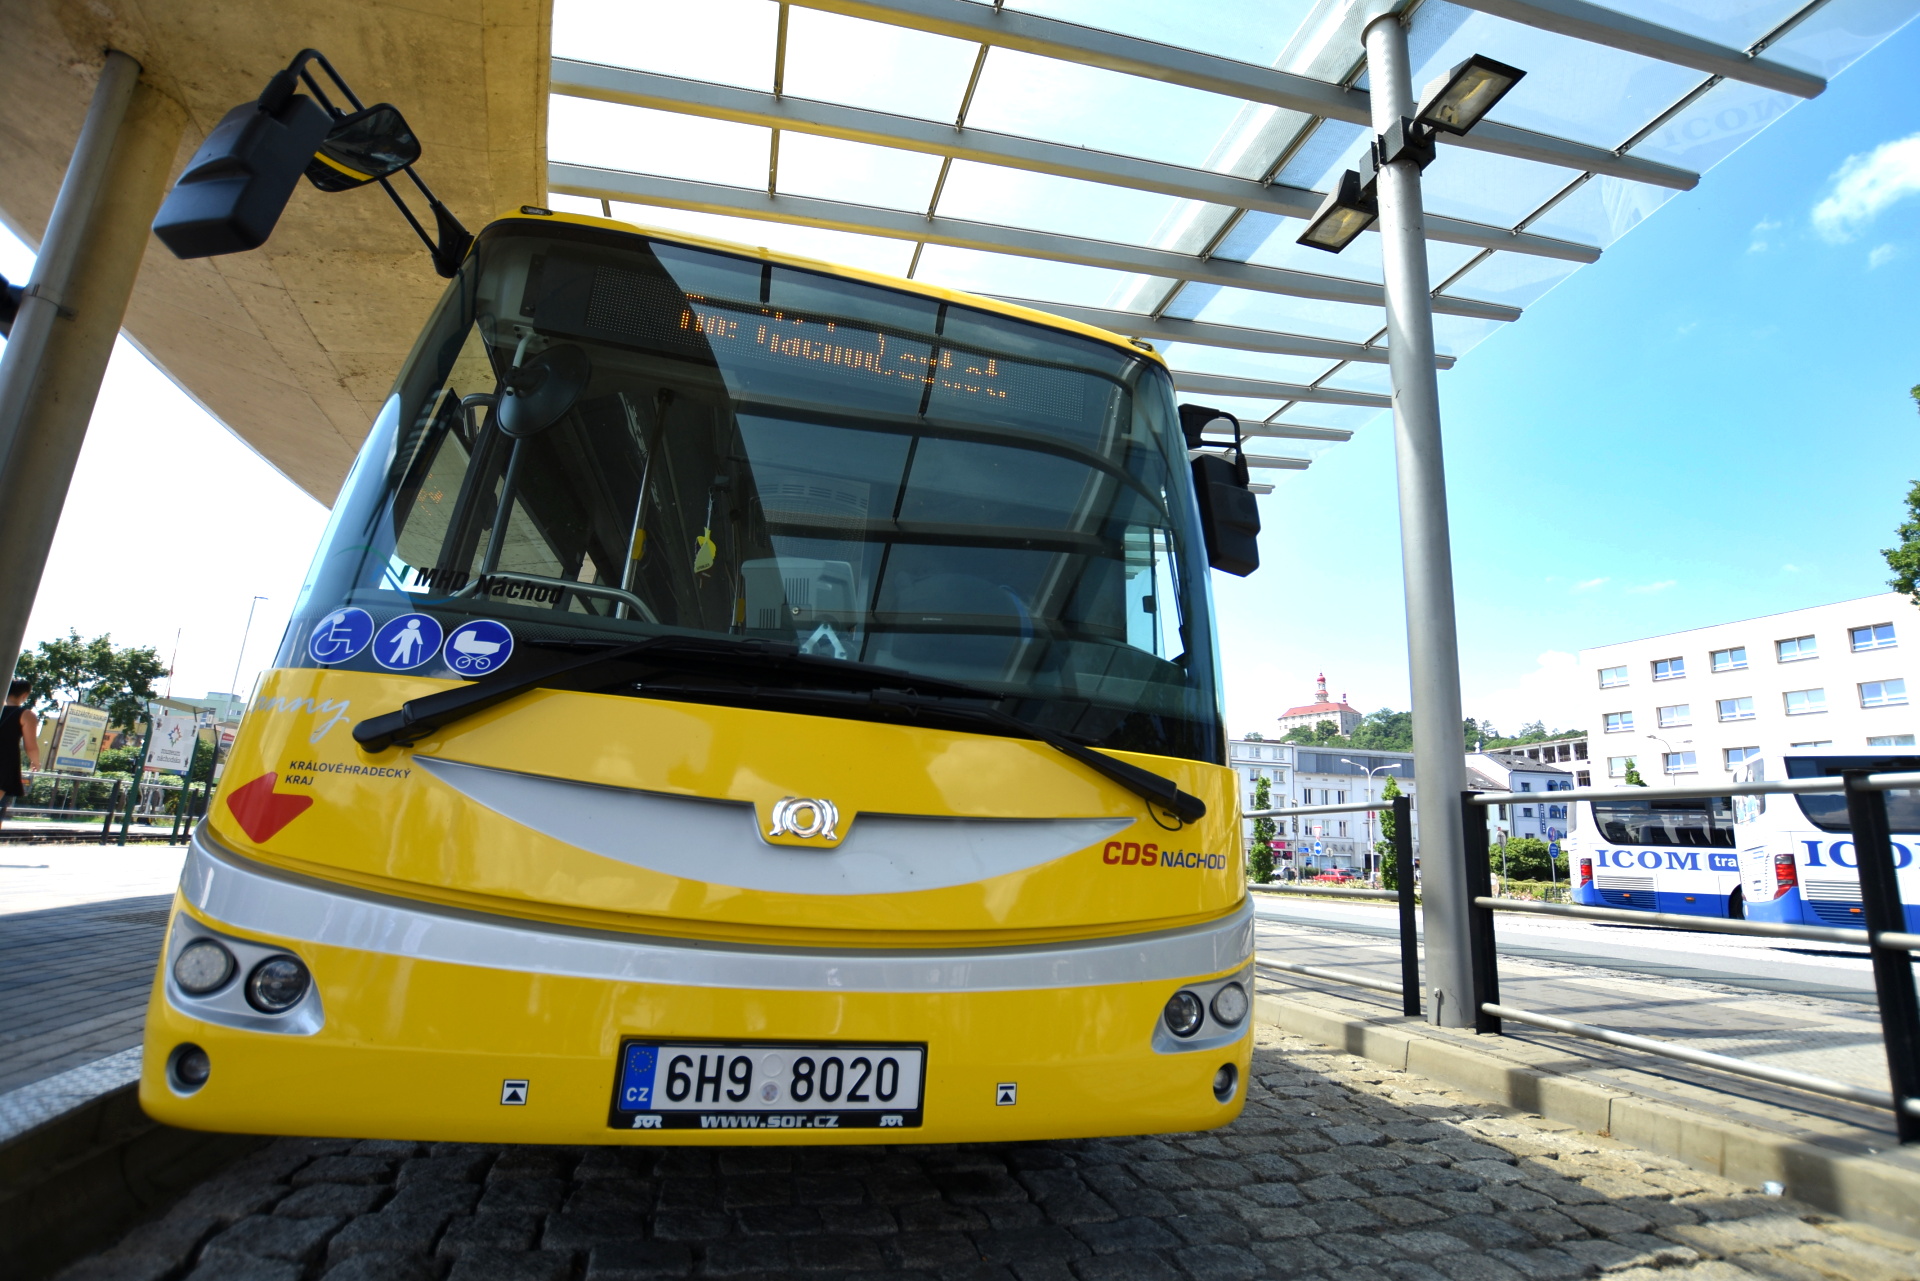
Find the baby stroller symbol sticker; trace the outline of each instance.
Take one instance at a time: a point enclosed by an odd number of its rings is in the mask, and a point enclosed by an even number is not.
[[[374,634],[372,617],[362,609],[349,607],[334,611],[317,623],[310,634],[308,649],[311,658],[319,664],[336,664],[348,661],[365,649]]]
[[[482,677],[501,668],[512,654],[513,638],[508,628],[497,622],[482,619],[469,622],[456,629],[446,641],[446,663],[456,674],[470,679]]]
[[[375,659],[382,667],[395,671],[409,671],[420,667],[432,660],[439,651],[445,633],[439,622],[429,615],[414,613],[393,618],[381,628],[374,638],[373,651]]]

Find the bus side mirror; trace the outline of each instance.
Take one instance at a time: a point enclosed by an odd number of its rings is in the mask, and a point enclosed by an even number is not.
[[[390,104],[381,103],[349,115],[334,123],[305,168],[306,177],[316,188],[328,192],[348,190],[389,177],[419,160],[422,147],[399,111]]]
[[[257,101],[234,108],[224,116],[192,158],[157,213],[152,231],[178,258],[199,258],[251,250],[267,242],[299,179],[334,123],[314,99],[292,92],[296,80],[291,72],[280,72]]]
[[[1248,488],[1249,474],[1241,444],[1240,424],[1233,415],[1204,406],[1181,405],[1178,412],[1189,452],[1204,449],[1203,433],[1208,427],[1231,426],[1234,436],[1231,459],[1206,451],[1191,456],[1190,464],[1210,567],[1244,578],[1260,566],[1257,542],[1260,524],[1256,498]]]

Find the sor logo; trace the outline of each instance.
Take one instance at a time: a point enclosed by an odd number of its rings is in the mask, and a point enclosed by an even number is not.
[[[788,835],[801,839],[820,838],[827,841],[839,841],[836,825],[838,818],[837,808],[828,800],[812,798],[786,797],[775,803],[772,809],[769,837]]]

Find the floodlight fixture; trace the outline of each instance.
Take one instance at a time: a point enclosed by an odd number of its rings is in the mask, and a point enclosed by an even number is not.
[[[1337,254],[1341,252],[1363,231],[1374,224],[1378,217],[1378,207],[1372,182],[1363,185],[1358,171],[1346,170],[1340,176],[1297,240],[1298,244]]]
[[[1416,115],[1418,121],[1435,129],[1458,135],[1466,134],[1525,76],[1525,71],[1476,53],[1430,82],[1421,95]]]

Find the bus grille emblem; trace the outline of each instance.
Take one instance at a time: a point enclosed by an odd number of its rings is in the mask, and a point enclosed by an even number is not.
[[[784,797],[772,806],[770,837],[789,835],[802,839],[822,838],[827,841],[838,841],[839,836],[835,828],[838,818],[837,808],[828,800],[812,798]]]

